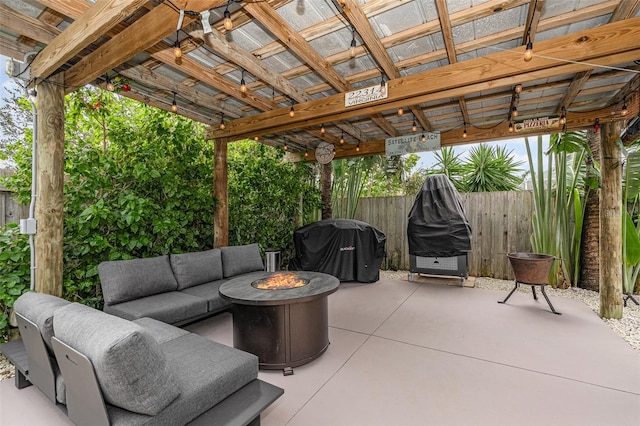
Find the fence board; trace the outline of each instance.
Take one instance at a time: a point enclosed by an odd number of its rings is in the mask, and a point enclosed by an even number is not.
[[[2,228],[8,223],[14,222],[18,223],[21,218],[28,218],[28,206],[19,204],[16,200],[15,194],[9,191],[0,183],[0,228]],[[9,170],[5,169],[0,169],[0,176],[7,176],[13,173]]]
[[[516,191],[514,192],[472,193],[461,194],[466,213],[472,230],[472,250],[469,257],[469,271],[471,276],[484,276],[502,279],[513,279],[513,274],[505,253],[519,251],[531,251],[530,243],[532,208],[532,191]],[[385,266],[392,269],[409,269],[408,245],[406,231],[408,215],[414,201],[414,197],[361,198],[354,218],[369,223],[384,232],[387,237]]]

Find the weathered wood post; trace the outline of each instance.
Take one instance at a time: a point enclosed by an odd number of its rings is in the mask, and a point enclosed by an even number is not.
[[[228,246],[229,242],[229,228],[228,205],[228,174],[227,139],[215,139],[214,144],[214,194],[218,202],[217,206],[214,213],[214,247],[219,247]]]
[[[601,125],[601,178],[600,203],[600,316],[604,318],[611,318],[618,319],[622,318],[623,310],[622,288],[623,284],[622,273],[623,264],[622,259],[622,159],[618,140],[621,133],[621,122],[616,121]]]
[[[63,286],[63,220],[64,146],[64,73],[59,73],[38,84],[37,109],[38,113],[36,127],[38,138],[36,158],[37,178],[35,218],[37,222],[37,232],[35,236],[35,256],[36,268],[35,291],[58,296],[62,296]]]

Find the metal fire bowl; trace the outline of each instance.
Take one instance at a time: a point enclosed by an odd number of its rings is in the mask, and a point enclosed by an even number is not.
[[[533,253],[510,253],[507,254],[514,272],[516,281],[525,284],[545,285],[549,284],[549,277],[551,269],[556,258],[553,255]]]

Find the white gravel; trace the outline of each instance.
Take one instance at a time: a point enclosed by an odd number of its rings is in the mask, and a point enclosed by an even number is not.
[[[623,318],[619,320],[609,319],[602,319],[607,324],[627,342],[635,350],[640,354],[640,307],[629,301],[627,305],[623,310]],[[570,298],[577,299],[582,301],[597,314],[599,314],[599,293],[592,291],[578,288],[558,289],[548,287],[546,290],[549,296]],[[475,279],[475,288],[479,288],[504,291],[510,291],[513,287],[513,281],[502,280],[481,277]],[[4,356],[0,354],[0,380],[8,379],[14,377],[14,369]],[[407,280],[408,275],[408,271],[381,271],[381,278],[390,279]],[[529,286],[523,286],[516,291],[530,292]],[[637,301],[640,296],[636,296]]]

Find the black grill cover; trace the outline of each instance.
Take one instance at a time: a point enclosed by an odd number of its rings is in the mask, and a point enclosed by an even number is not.
[[[408,217],[407,232],[408,236],[409,254],[424,257],[446,257],[463,255],[471,250],[471,229],[467,220],[461,198],[454,186],[447,176],[442,174],[428,176],[416,198]]]
[[[341,281],[376,282],[379,278],[379,269],[385,253],[386,236],[378,229],[362,221],[343,219],[330,219],[309,224],[296,230],[294,234],[294,241],[296,256],[290,261],[289,270],[299,270],[321,272],[335,276]]]

